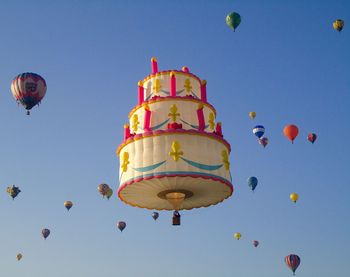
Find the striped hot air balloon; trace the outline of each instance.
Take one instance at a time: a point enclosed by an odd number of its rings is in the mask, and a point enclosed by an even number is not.
[[[45,80],[39,75],[35,73],[24,73],[17,75],[14,79],[11,84],[11,90],[13,95],[17,102],[22,104],[22,105],[27,111],[28,116],[31,113],[29,112],[35,105],[39,104],[44,97],[46,93],[47,86]]]
[[[254,135],[258,137],[259,139],[264,135],[265,131],[265,130],[264,126],[260,125],[258,125],[254,127],[253,130]]]
[[[294,276],[296,270],[300,264],[300,260],[301,261],[299,256],[295,254],[291,254],[285,257],[285,262],[289,269],[290,268],[292,271]]]

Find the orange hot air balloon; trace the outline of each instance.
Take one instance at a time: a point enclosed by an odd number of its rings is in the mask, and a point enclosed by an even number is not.
[[[283,131],[284,135],[293,143],[295,138],[298,136],[299,130],[297,126],[295,125],[286,125]]]

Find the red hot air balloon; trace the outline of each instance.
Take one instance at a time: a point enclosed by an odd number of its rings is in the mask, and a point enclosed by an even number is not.
[[[300,260],[301,261],[299,256],[294,254],[291,254],[285,257],[285,262],[288,267],[291,271],[292,270],[294,276],[296,270],[300,264]]]
[[[313,144],[316,140],[317,139],[317,135],[315,133],[312,133],[308,134],[308,135],[307,139]]]
[[[30,113],[30,109],[41,102],[45,95],[47,87],[44,79],[40,75],[33,73],[24,73],[17,75],[14,79],[11,84],[11,90],[13,95],[17,102],[22,104],[22,105],[27,111],[27,115],[31,114]]]
[[[285,126],[285,127],[283,131],[284,135],[293,143],[295,138],[296,138],[299,132],[299,130],[297,126],[295,125],[289,125]]]

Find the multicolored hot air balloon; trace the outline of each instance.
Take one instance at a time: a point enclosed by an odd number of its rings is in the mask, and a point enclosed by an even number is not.
[[[296,270],[299,266],[301,261],[299,256],[295,254],[291,254],[285,257],[285,262],[287,266],[290,270],[292,270],[294,276]]]
[[[295,139],[298,135],[299,131],[298,127],[296,125],[292,125],[292,124],[290,125],[286,125],[283,131],[284,135],[293,143]]]
[[[45,227],[42,231],[42,235],[44,238],[45,240],[50,234],[50,230],[46,228]]]
[[[333,24],[333,28],[339,32],[343,29],[344,25],[344,21],[342,19],[338,19],[334,21]]]
[[[157,220],[159,216],[159,213],[157,212],[153,212],[152,214],[152,218],[155,220]]]
[[[126,227],[126,223],[123,221],[119,221],[117,224],[117,228],[122,232],[125,228]]]
[[[266,137],[263,137],[259,139],[259,144],[263,146],[264,148],[268,145],[269,141],[270,140]]]
[[[234,238],[238,240],[240,240],[241,236],[241,233],[237,232],[234,234]]]
[[[21,191],[18,186],[17,188],[15,185],[12,185],[12,187],[7,187],[7,193],[12,197],[13,201],[15,197],[16,198]]]
[[[105,184],[101,184],[98,186],[98,190],[100,194],[104,197],[107,195],[110,189],[109,185]]]
[[[254,127],[253,130],[254,135],[258,137],[259,139],[264,135],[265,131],[265,130],[264,126],[260,125],[258,125]]]
[[[317,135],[315,133],[312,133],[308,134],[308,138],[307,136],[308,141],[309,141],[313,144],[316,140],[317,139]]]
[[[291,193],[290,196],[290,198],[295,204],[299,198],[299,195],[296,193]]]
[[[253,240],[252,243],[254,247],[257,247],[259,245],[259,241],[255,240]]]
[[[248,186],[252,189],[250,190],[254,191],[258,183],[258,179],[256,177],[252,176],[253,177],[249,177],[247,180]]]
[[[17,261],[20,261],[22,259],[23,255],[20,253],[19,252],[16,256]]]
[[[69,201],[65,201],[64,204],[65,208],[69,211],[73,205],[73,202]]]
[[[234,12],[231,13],[226,16],[226,24],[235,31],[235,30],[239,25],[241,22],[241,17],[238,13]]]
[[[31,108],[38,104],[39,104],[44,97],[46,93],[47,86],[45,81],[40,75],[33,73],[24,73],[17,75],[14,79],[11,84],[11,90],[13,95],[17,102],[22,104],[22,105],[27,111],[27,113],[29,116]]]
[[[106,195],[106,196],[109,201],[110,197],[113,195],[113,191],[110,187]]]
[[[254,112],[249,112],[249,116],[251,119],[255,119],[256,116],[256,112],[252,111]]]

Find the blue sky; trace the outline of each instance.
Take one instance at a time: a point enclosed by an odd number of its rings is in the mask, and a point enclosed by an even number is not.
[[[292,275],[282,260],[287,254],[296,253],[302,258],[297,276],[348,276],[349,242],[350,149],[347,141],[350,134],[350,77],[350,39],[349,35],[350,5],[349,1],[205,1],[82,1],[2,1],[0,12],[1,39],[0,48],[0,115],[1,127],[0,164],[0,275],[13,277],[104,276],[203,276],[279,277]],[[160,70],[179,69],[186,64],[195,75],[207,80],[208,101],[216,107],[225,138],[232,144],[231,167],[235,192],[231,198],[216,206],[182,213],[182,227],[171,227],[171,213],[162,211],[157,222],[153,221],[150,211],[127,206],[114,196],[108,201],[101,198],[96,189],[99,183],[106,182],[116,189],[119,164],[115,151],[123,137],[123,127],[129,112],[137,103],[137,81],[151,73],[150,60],[152,56],[157,56]],[[48,90],[41,106],[33,108],[30,118],[15,102],[10,91],[11,80],[18,74],[26,71],[38,73],[47,80]],[[270,143],[264,150],[256,141],[251,129],[258,124],[264,124]],[[290,123],[298,125],[301,133],[293,145],[282,134],[283,126]],[[235,33],[225,25],[225,17],[232,10],[242,15],[241,24]],[[13,202],[6,192],[6,186],[17,184],[23,192]],[[245,184],[248,176],[258,176],[259,184],[254,194]],[[337,17],[345,20],[344,30],[340,33],[333,30],[332,23]],[[305,139],[309,132],[316,132],[319,138],[313,146]],[[127,227],[122,234],[115,227],[118,220],[127,221]],[[295,206],[289,199],[289,193],[299,192],[300,200]],[[68,214],[63,206],[64,200],[72,200],[75,205]],[[45,242],[40,234],[42,228],[49,228],[52,234]],[[257,111],[257,117],[253,122],[248,116],[249,111]],[[241,241],[233,240],[233,234],[238,231],[242,233]],[[257,249],[250,244],[253,239],[261,241]],[[18,251],[24,254],[19,264],[15,258]]]

